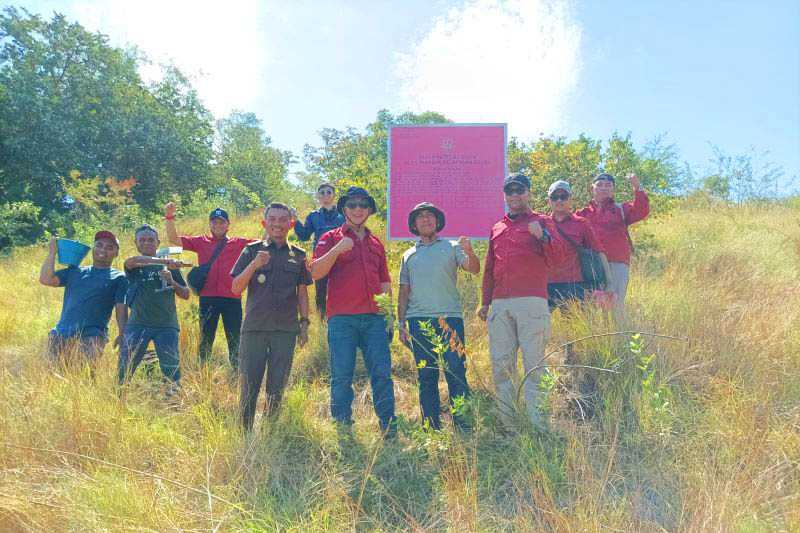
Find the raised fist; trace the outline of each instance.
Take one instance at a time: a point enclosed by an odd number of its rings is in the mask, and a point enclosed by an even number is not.
[[[629,174],[628,178],[633,189],[635,191],[639,190],[640,186],[640,183],[638,178],[635,173],[630,173],[632,174]]]
[[[177,205],[173,202],[169,201],[165,206],[165,216],[170,217],[174,217],[176,213],[177,209]]]
[[[341,254],[342,253],[349,251],[353,248],[354,244],[353,240],[349,237],[343,237],[337,244],[336,246]]]
[[[271,259],[270,252],[262,250],[257,252],[256,256],[253,261],[256,266],[256,268],[260,268],[267,265]]]
[[[462,236],[458,238],[458,243],[462,250],[467,254],[474,253],[472,248],[471,241],[469,238]]]
[[[531,234],[538,239],[541,239],[543,236],[543,229],[538,221],[533,221],[528,224],[528,229]]]

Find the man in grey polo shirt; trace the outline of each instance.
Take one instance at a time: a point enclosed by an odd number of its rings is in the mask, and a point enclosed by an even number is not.
[[[481,270],[479,260],[472,248],[469,239],[462,237],[455,243],[437,236],[445,225],[445,214],[430,203],[424,202],[416,206],[408,216],[409,231],[420,237],[419,241],[403,255],[399,278],[398,320],[400,340],[413,350],[419,373],[419,395],[423,419],[434,429],[441,429],[439,392],[438,388],[440,360],[434,349],[430,330],[447,346],[443,359],[451,406],[456,398],[469,396],[463,352],[464,330],[461,305],[457,284],[457,271],[459,267],[468,272],[476,274]],[[456,414],[453,421],[458,429],[469,429],[463,417]]]

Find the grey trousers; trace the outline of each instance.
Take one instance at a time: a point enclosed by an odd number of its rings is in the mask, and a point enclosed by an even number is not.
[[[550,332],[550,315],[547,299],[537,297],[520,297],[493,300],[488,317],[489,344],[495,387],[499,402],[499,409],[503,422],[509,426],[513,424],[514,412],[519,407],[516,393],[521,380],[517,364],[518,352],[521,348],[524,373],[531,373],[523,385],[525,409],[533,424],[540,427],[543,425],[539,406],[540,398],[539,384],[547,363],[544,359],[546,345]]]
[[[615,294],[617,299],[616,305],[619,311],[625,310],[624,309],[629,279],[629,265],[618,262],[609,262],[612,278],[609,288],[609,290]]]

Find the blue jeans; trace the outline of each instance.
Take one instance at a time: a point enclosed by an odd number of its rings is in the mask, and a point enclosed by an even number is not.
[[[178,330],[170,327],[151,327],[136,325],[126,325],[118,365],[118,378],[120,385],[129,380],[140,363],[150,341],[154,343],[161,370],[164,376],[175,382],[180,381]]]
[[[352,384],[356,359],[356,349],[361,348],[364,358],[364,362],[369,374],[372,391],[374,409],[382,429],[386,430],[395,418],[395,407],[388,336],[384,316],[379,314],[358,314],[354,315],[336,315],[329,318],[328,325],[328,339],[331,362],[331,415],[335,421],[347,423],[352,423],[352,403],[354,396]]]
[[[429,321],[441,341],[448,345],[448,350],[442,355],[445,366],[444,373],[449,392],[450,405],[453,405],[455,398],[469,396],[470,390],[466,380],[465,358],[450,346],[451,335],[456,335],[457,343],[464,344],[464,326],[462,318],[447,318],[446,323],[449,331],[445,333],[435,317],[408,318],[409,332],[412,338],[412,347],[419,374],[419,398],[423,419],[427,421],[432,429],[441,429],[440,413],[439,378],[440,373],[438,356],[433,350],[431,339],[424,334],[419,324]],[[452,420],[459,429],[466,429],[468,425],[462,416],[454,415]],[[424,366],[419,365],[424,360]]]

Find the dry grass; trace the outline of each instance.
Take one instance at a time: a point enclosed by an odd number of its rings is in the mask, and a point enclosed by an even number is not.
[[[311,343],[297,354],[290,390],[280,417],[249,438],[239,431],[236,415],[237,392],[220,351],[209,369],[197,365],[196,299],[179,305],[184,392],[178,400],[165,399],[157,379],[140,374],[121,395],[114,385],[115,354],[109,347],[94,376],[79,365],[53,370],[41,357],[47,330],[57,321],[62,292],[35,284],[45,247],[22,248],[0,265],[0,531],[123,530],[257,530],[322,531],[361,530],[746,531],[800,530],[800,289],[800,211],[785,206],[727,206],[684,203],[671,214],[647,222],[635,231],[639,246],[632,280],[628,329],[686,338],[688,342],[644,336],[644,355],[654,354],[655,384],[668,394],[666,407],[643,382],[642,360],[628,348],[628,337],[595,337],[575,345],[580,363],[616,369],[618,374],[596,374],[597,416],[586,422],[576,419],[566,394],[577,378],[563,369],[551,394],[551,432],[500,434],[491,405],[491,379],[485,326],[470,316],[467,321],[468,376],[475,389],[476,430],[465,438],[448,432],[432,435],[419,430],[415,370],[409,353],[393,345],[398,412],[404,414],[399,442],[385,445],[378,435],[365,372],[359,365],[353,436],[338,434],[328,420],[327,354],[321,326],[313,324]],[[551,345],[615,329],[600,313],[579,313],[571,317],[555,316]],[[477,277],[464,277],[460,286],[470,309],[477,302]],[[258,236],[257,216],[238,221],[237,233]],[[403,243],[390,245],[391,268],[396,272]],[[121,256],[134,252],[128,235]],[[202,220],[181,229],[200,231]]]

